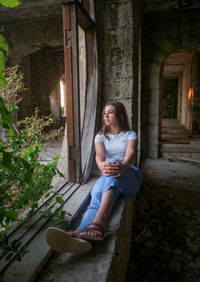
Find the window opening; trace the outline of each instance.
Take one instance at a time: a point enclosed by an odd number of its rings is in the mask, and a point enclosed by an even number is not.
[[[80,96],[80,115],[81,131],[82,133],[84,119],[86,102],[86,82],[87,78],[86,73],[86,52],[85,37],[85,33],[83,29],[79,26],[78,30],[79,40],[79,82],[80,88],[79,86]]]
[[[177,119],[178,95],[178,79],[164,79],[163,84],[163,90],[162,109],[162,118],[165,119]]]
[[[64,92],[64,86],[65,88],[64,80],[62,77],[60,80],[60,99],[61,115],[62,117],[66,117],[66,109],[65,105]]]

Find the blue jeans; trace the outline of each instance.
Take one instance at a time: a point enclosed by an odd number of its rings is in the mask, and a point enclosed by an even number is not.
[[[131,165],[129,169],[124,172],[120,177],[116,178],[112,176],[107,177],[102,174],[97,181],[93,187],[91,191],[91,199],[90,204],[85,212],[80,225],[78,228],[80,230],[84,230],[89,227],[89,226],[93,221],[100,207],[101,202],[103,194],[108,190],[112,189],[114,201],[118,199],[120,193],[125,197],[131,197],[135,195],[138,191],[143,181],[143,172],[141,169]],[[116,161],[117,160],[112,160],[109,162]]]

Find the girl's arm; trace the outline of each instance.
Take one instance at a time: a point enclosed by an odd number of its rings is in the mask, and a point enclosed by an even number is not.
[[[95,145],[96,158],[96,162],[98,167],[105,176],[109,176],[114,172],[111,168],[110,162],[106,161],[106,156],[104,144],[101,142],[96,142]]]
[[[128,141],[128,143],[125,156],[124,161],[121,162],[126,166],[128,166],[127,169],[133,161],[136,153],[137,151],[137,141],[136,139],[132,139]]]
[[[113,165],[116,165],[115,172],[115,176],[113,177],[118,177],[122,175],[130,166],[130,165],[133,161],[137,150],[137,140],[133,139],[132,139],[128,141],[128,143],[124,160],[121,162],[114,162]]]

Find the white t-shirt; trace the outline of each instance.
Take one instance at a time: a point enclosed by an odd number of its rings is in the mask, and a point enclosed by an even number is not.
[[[112,159],[116,159],[120,161],[124,160],[127,147],[128,141],[133,139],[137,139],[137,135],[134,131],[130,130],[131,131],[121,132],[119,134],[113,135],[109,133],[107,134],[109,138],[110,139],[106,138],[103,134],[97,134],[94,142],[101,142],[104,144],[106,153],[106,160],[108,161]]]

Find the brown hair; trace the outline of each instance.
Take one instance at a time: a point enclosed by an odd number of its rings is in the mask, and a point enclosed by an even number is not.
[[[119,127],[121,131],[129,131],[130,129],[128,122],[128,119],[127,114],[125,108],[123,104],[119,102],[108,102],[104,107],[102,113],[102,123],[103,125],[100,131],[99,130],[99,134],[103,134],[106,138],[108,138],[107,134],[108,134],[110,130],[109,131],[109,126],[106,125],[104,121],[104,113],[106,106],[108,106],[110,105],[115,107],[115,114],[119,122]]]

